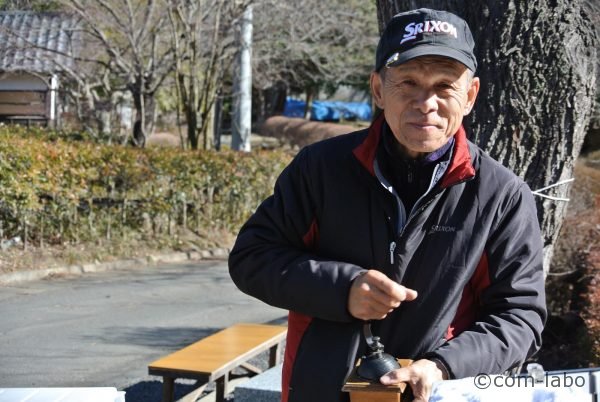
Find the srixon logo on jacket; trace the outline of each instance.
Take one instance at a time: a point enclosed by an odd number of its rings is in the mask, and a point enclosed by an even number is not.
[[[446,233],[452,233],[456,232],[457,228],[453,226],[437,225],[432,225],[429,231],[428,230],[428,234],[437,233],[441,233],[439,232]]]
[[[416,39],[416,35],[420,33],[432,33],[434,32],[439,33],[443,33],[454,36],[457,39],[457,30],[455,26],[445,21],[436,21],[432,20],[430,21],[424,21],[424,23],[417,23],[413,22],[409,24],[405,27],[405,33],[400,43],[401,44],[410,40]]]

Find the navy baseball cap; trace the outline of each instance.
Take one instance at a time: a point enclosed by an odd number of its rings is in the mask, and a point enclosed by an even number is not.
[[[466,22],[461,18],[451,12],[422,8],[415,10],[396,14],[388,23],[380,39],[376,53],[376,71],[380,71],[383,66],[389,67],[398,65],[420,56],[441,56],[450,58],[458,61],[474,72],[477,67],[477,62],[473,52],[474,42],[471,32]]]

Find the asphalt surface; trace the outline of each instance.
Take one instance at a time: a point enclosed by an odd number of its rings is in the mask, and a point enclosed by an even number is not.
[[[113,386],[126,391],[127,401],[160,401],[160,378],[147,375],[147,366],[151,361],[237,322],[285,323],[287,312],[269,306],[241,293],[230,280],[225,261],[162,265],[138,269],[119,270],[30,282],[0,287],[0,387],[52,387]]]

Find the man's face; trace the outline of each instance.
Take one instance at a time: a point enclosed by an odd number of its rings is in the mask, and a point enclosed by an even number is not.
[[[414,59],[395,67],[387,68],[383,74],[374,72],[371,76],[371,89],[377,106],[384,111],[386,120],[399,144],[402,151],[411,158],[416,158],[424,154],[432,152],[440,148],[456,133],[462,122],[463,117],[469,113],[475,101],[479,88],[479,81],[463,64],[444,57],[426,56]]]

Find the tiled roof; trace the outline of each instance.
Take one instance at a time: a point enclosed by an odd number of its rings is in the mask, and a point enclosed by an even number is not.
[[[77,34],[76,25],[74,18],[59,14],[42,14],[30,12],[21,12],[0,12],[0,71],[27,71],[39,73],[50,73],[60,70],[59,65],[73,67],[73,60],[67,56],[73,54],[74,38]]]

